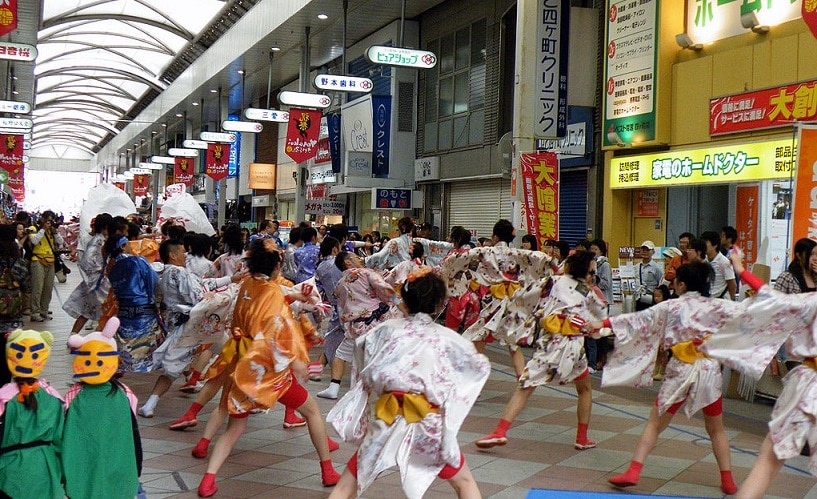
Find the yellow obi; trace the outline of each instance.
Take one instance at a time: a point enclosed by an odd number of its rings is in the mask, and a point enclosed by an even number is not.
[[[384,394],[376,401],[375,408],[375,416],[389,425],[392,425],[397,415],[402,415],[408,424],[419,422],[429,413],[439,413],[439,407],[429,402],[424,394],[416,394],[397,392],[389,392]]]
[[[497,284],[491,285],[489,288],[492,295],[493,296],[498,299],[502,299],[506,297],[512,298],[514,294],[520,287],[518,283],[511,281],[507,281]]]
[[[547,332],[551,334],[556,334],[566,336],[580,335],[582,333],[580,329],[570,323],[570,317],[563,314],[552,314],[541,320],[541,327]]]
[[[697,346],[709,339],[709,335],[702,340],[695,340],[679,343],[671,347],[672,355],[682,362],[689,364],[693,364],[698,359],[710,358],[705,354],[697,350]]]
[[[809,357],[804,360],[802,364],[812,369],[817,371],[817,358],[813,357]]]

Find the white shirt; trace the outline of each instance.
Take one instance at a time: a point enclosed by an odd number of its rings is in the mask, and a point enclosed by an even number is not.
[[[711,261],[707,261],[711,267],[714,273],[714,278],[710,288],[710,296],[717,298],[731,299],[727,291],[727,280],[735,280],[735,275],[730,261],[719,252]]]

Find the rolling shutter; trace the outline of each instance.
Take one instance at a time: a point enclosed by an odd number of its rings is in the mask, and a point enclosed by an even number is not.
[[[588,169],[584,168],[561,169],[559,182],[560,190],[559,231],[559,239],[567,242],[572,248],[579,239],[587,238],[587,209],[588,205],[587,192],[587,183]]]
[[[448,208],[448,228],[460,225],[471,231],[476,233],[476,237],[490,237],[495,223],[501,218],[511,219],[511,212],[510,179],[491,179],[464,181],[450,184]]]

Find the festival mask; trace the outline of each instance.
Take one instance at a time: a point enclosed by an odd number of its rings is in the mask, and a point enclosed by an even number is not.
[[[120,322],[118,318],[110,317],[102,332],[96,332],[83,336],[76,334],[69,337],[68,344],[73,350],[71,354],[76,356],[73,363],[74,379],[89,384],[102,384],[108,382],[117,371],[119,364],[119,352],[113,336],[118,329]]]
[[[7,357],[7,365],[13,377],[20,377],[35,378],[40,375],[50,354],[50,349],[53,342],[53,335],[47,331],[40,332],[32,330],[17,329],[11,333],[7,339],[6,353]]]

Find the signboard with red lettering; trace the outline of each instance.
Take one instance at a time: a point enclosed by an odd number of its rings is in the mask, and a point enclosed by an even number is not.
[[[646,189],[638,191],[637,200],[637,212],[636,216],[643,217],[659,217],[659,191],[656,189]]]
[[[21,165],[15,169],[9,171],[9,176],[8,185],[14,197],[18,203],[24,202],[25,198],[24,168],[22,165]]]
[[[305,204],[305,214],[309,214],[335,216],[346,216],[346,195],[331,195],[326,199],[321,199],[307,200]]]
[[[797,153],[797,161],[795,167],[795,187],[791,226],[793,231],[791,241],[796,241],[802,238],[816,239],[815,234],[817,230],[817,205],[812,201],[817,190],[817,171],[815,167],[817,163],[817,127],[811,126],[800,126],[799,131]]]
[[[297,163],[301,163],[316,156],[317,151],[317,147],[320,129],[320,124],[322,113],[318,110],[309,110],[305,109],[291,108],[285,147],[285,153]]]
[[[0,134],[0,167],[10,172],[23,166],[23,136],[15,134]]]
[[[759,185],[738,185],[736,192],[736,219],[735,228],[738,234],[738,242],[744,253],[746,264],[753,264],[757,257],[758,246],[759,200]]]
[[[193,159],[184,157],[175,157],[174,174],[174,183],[181,183],[188,187],[193,184],[194,168]]]
[[[114,182],[113,185],[118,188],[124,191],[125,191],[126,184],[123,182]]]
[[[520,163],[522,178],[523,192],[528,232],[536,237],[539,247],[544,247],[544,242],[550,239],[558,241],[558,234],[559,220],[558,216],[559,204],[559,161],[556,153],[548,152],[522,153]]]
[[[27,61],[32,61],[36,59],[38,52],[35,46],[30,45],[6,42],[0,42],[0,59],[6,60]]]
[[[133,182],[133,193],[135,197],[143,197],[147,195],[149,189],[150,175],[148,174],[138,174],[134,175]]]
[[[208,145],[206,159],[206,174],[212,178],[216,182],[221,180],[227,177],[228,173],[231,144],[210,143]]]
[[[817,121],[817,80],[813,80],[794,84],[710,99],[710,136],[787,126],[791,126],[793,121]]]
[[[7,0],[0,2],[0,36],[5,35],[17,29],[18,18],[17,7],[17,0]]]

